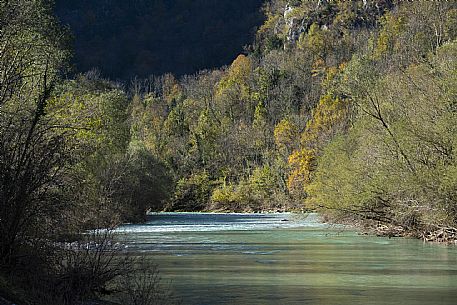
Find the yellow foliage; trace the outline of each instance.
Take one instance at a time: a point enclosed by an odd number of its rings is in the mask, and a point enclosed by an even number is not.
[[[173,101],[178,100],[182,95],[182,89],[179,83],[174,76],[170,74],[166,74],[164,77],[163,82],[164,82],[163,89],[164,90],[163,95],[165,99],[169,105],[173,103]]]
[[[213,202],[227,204],[234,202],[236,200],[235,191],[235,187],[231,185],[227,186],[223,186],[215,189],[214,190],[211,196],[211,201]]]
[[[282,119],[276,126],[274,130],[274,137],[276,146],[281,149],[290,148],[296,140],[298,136],[299,131],[298,130],[298,126],[297,126],[289,120],[287,119]]]
[[[251,198],[251,191],[246,181],[242,181],[237,185],[230,184],[228,185],[225,184],[213,190],[211,197],[211,201],[214,209],[221,210],[242,210],[248,208],[249,204],[252,203],[253,198]]]
[[[346,66],[346,63],[344,62],[337,66],[332,66],[325,69],[325,76],[322,81],[322,85],[324,88],[328,88],[339,74],[339,73],[343,71]]]
[[[229,78],[230,78],[235,81],[242,81],[246,82],[249,78],[251,74],[252,66],[251,60],[246,56],[241,54],[234,60],[230,67],[229,72]]]
[[[306,185],[310,183],[312,173],[316,167],[316,160],[320,147],[329,141],[340,124],[344,122],[347,116],[348,110],[348,105],[346,101],[330,94],[321,97],[320,101],[313,112],[313,118],[308,122],[304,132],[301,134],[301,149],[294,151],[290,156],[288,161],[291,171],[288,180],[288,187],[291,192],[303,192]]]
[[[267,33],[275,28],[280,19],[280,16],[278,15],[274,15],[270,13],[267,16],[266,20],[263,25],[259,28],[258,33],[260,35]]]
[[[311,73],[312,71],[312,76],[318,76],[325,71],[325,61],[321,58],[319,58],[313,63]]]
[[[220,81],[217,86],[216,93],[216,97],[221,97],[232,94],[235,94],[236,98],[242,100],[248,100],[251,96],[249,82],[251,76],[252,68],[252,62],[247,56],[243,55],[239,55],[233,62],[225,76]]]
[[[339,123],[346,117],[348,108],[347,101],[343,100],[339,98],[335,98],[331,95],[328,94],[321,97],[319,103],[313,112],[313,117],[307,124],[306,129],[302,136],[302,144],[305,146],[309,146],[311,139],[315,140],[324,133],[331,132],[335,126]]]
[[[309,31],[300,35],[298,46],[301,49],[307,50],[311,52],[315,55],[324,58],[325,56],[326,50],[328,43],[327,33],[318,26],[320,25],[313,23],[310,27]]]
[[[315,150],[303,148],[299,150],[294,151],[289,157],[288,163],[291,168],[290,174],[288,178],[288,188],[291,193],[300,193],[304,190],[305,185],[311,181],[311,174],[314,170],[316,166],[316,154]]]
[[[383,26],[381,32],[380,32],[376,43],[376,47],[374,51],[374,57],[379,58],[389,53],[394,51],[396,47],[395,43],[396,39],[404,29],[405,23],[404,19],[401,17],[397,17],[389,13],[383,17],[381,21]]]

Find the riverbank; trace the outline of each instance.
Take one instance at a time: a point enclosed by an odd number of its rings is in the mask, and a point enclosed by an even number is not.
[[[414,238],[422,240],[425,242],[438,243],[443,243],[451,245],[457,245],[457,228],[449,227],[440,227],[433,230],[407,230],[400,226],[393,225],[387,224],[378,224],[370,229],[370,233],[371,233],[377,236],[393,237],[397,237]]]
[[[343,220],[339,219],[338,220],[324,215],[323,220],[332,223],[337,223],[352,226],[362,234],[367,235],[372,235],[380,237],[386,237],[391,238],[396,237],[409,238],[413,238],[432,243],[440,243],[452,245],[457,245],[457,228],[448,226],[435,226],[435,228],[409,229],[402,226],[386,223],[382,223],[378,221],[366,220],[347,219]]]

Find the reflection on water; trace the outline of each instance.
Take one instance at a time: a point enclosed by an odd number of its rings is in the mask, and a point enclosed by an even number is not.
[[[160,266],[163,278],[172,280],[176,293],[184,300],[184,304],[206,305],[221,304],[321,304],[327,305],[412,304],[457,304],[457,248],[438,245],[425,244],[420,241],[407,239],[392,239],[362,236],[340,227],[328,226],[319,222],[315,213],[308,216],[289,214],[214,214],[164,213],[150,216],[149,222],[143,225],[126,225],[118,229],[131,251],[146,254]]]

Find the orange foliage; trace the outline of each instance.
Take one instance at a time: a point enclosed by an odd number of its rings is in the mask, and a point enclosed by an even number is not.
[[[294,151],[289,157],[288,162],[291,169],[288,179],[288,188],[291,193],[302,193],[305,185],[311,181],[311,172],[315,169],[316,165],[316,155],[315,150],[303,148],[299,150]]]
[[[293,152],[290,156],[288,161],[291,169],[288,181],[288,187],[291,192],[303,192],[304,186],[310,182],[312,174],[316,167],[316,161],[320,148],[327,143],[332,137],[344,124],[346,120],[348,112],[348,103],[344,100],[329,94],[321,97],[320,101],[314,110],[312,119],[308,122],[305,130],[301,136],[301,148]]]

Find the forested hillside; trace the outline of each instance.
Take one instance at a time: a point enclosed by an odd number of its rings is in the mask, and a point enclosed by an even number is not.
[[[457,3],[453,1],[346,1],[272,0],[264,3],[265,22],[259,29],[248,53],[239,55],[229,66],[180,77],[169,74],[122,84],[105,79],[93,71],[68,77],[72,60],[70,35],[54,15],[53,2],[48,0],[0,1],[0,265],[0,294],[20,304],[80,304],[107,294],[127,293],[126,283],[115,282],[119,275],[128,275],[137,264],[117,259],[120,249],[110,238],[109,231],[89,229],[112,228],[126,221],[141,221],[148,210],[199,211],[249,211],[316,210],[333,219],[380,226],[389,235],[401,234],[443,241],[457,233]],[[118,50],[128,45],[120,36],[135,33],[135,29],[149,23],[147,18],[132,28],[114,27],[112,41],[108,44],[96,33],[109,27],[90,27],[96,48],[84,67],[99,66],[98,61],[119,51],[131,60],[135,69],[120,65],[113,56],[109,66],[124,72],[123,76],[155,74],[160,70],[149,71],[150,54]],[[94,7],[90,1],[78,1],[94,12],[85,16],[97,25],[99,12],[123,14],[142,9],[143,0],[127,7],[121,0],[108,9],[109,0]],[[229,28],[245,19],[237,15],[248,1],[231,1],[220,22]],[[181,50],[180,44],[172,44],[168,60],[178,65],[195,57]],[[183,26],[192,10],[179,16],[162,13]],[[197,9],[203,1],[178,1],[174,4]],[[158,30],[165,41],[167,31],[155,24],[146,31]],[[163,11],[172,2],[154,1]],[[206,58],[218,50],[209,48]],[[203,28],[213,23],[202,19]],[[105,74],[118,73],[108,69]]]
[[[81,73],[98,67],[104,76],[125,81],[135,77],[146,78],[152,75],[159,75],[170,72],[176,75],[190,74],[202,69],[215,68],[228,64],[243,50],[243,46],[250,44],[255,34],[255,28],[263,23],[260,8],[263,0],[126,0],[56,0],[56,12],[64,25],[68,25],[71,29],[75,54],[74,62]]]
[[[326,214],[349,217],[354,220],[370,219],[393,226],[396,232],[423,233],[456,224],[455,126],[455,72],[456,4],[452,2],[338,1],[270,1],[264,8],[267,20],[258,31],[252,54],[239,56],[228,69],[205,72],[178,80],[170,75],[160,78],[153,84],[137,84],[132,101],[132,137],[169,167],[177,182],[175,192],[168,208],[174,210],[227,210],[244,211],[306,209],[323,208]]]

